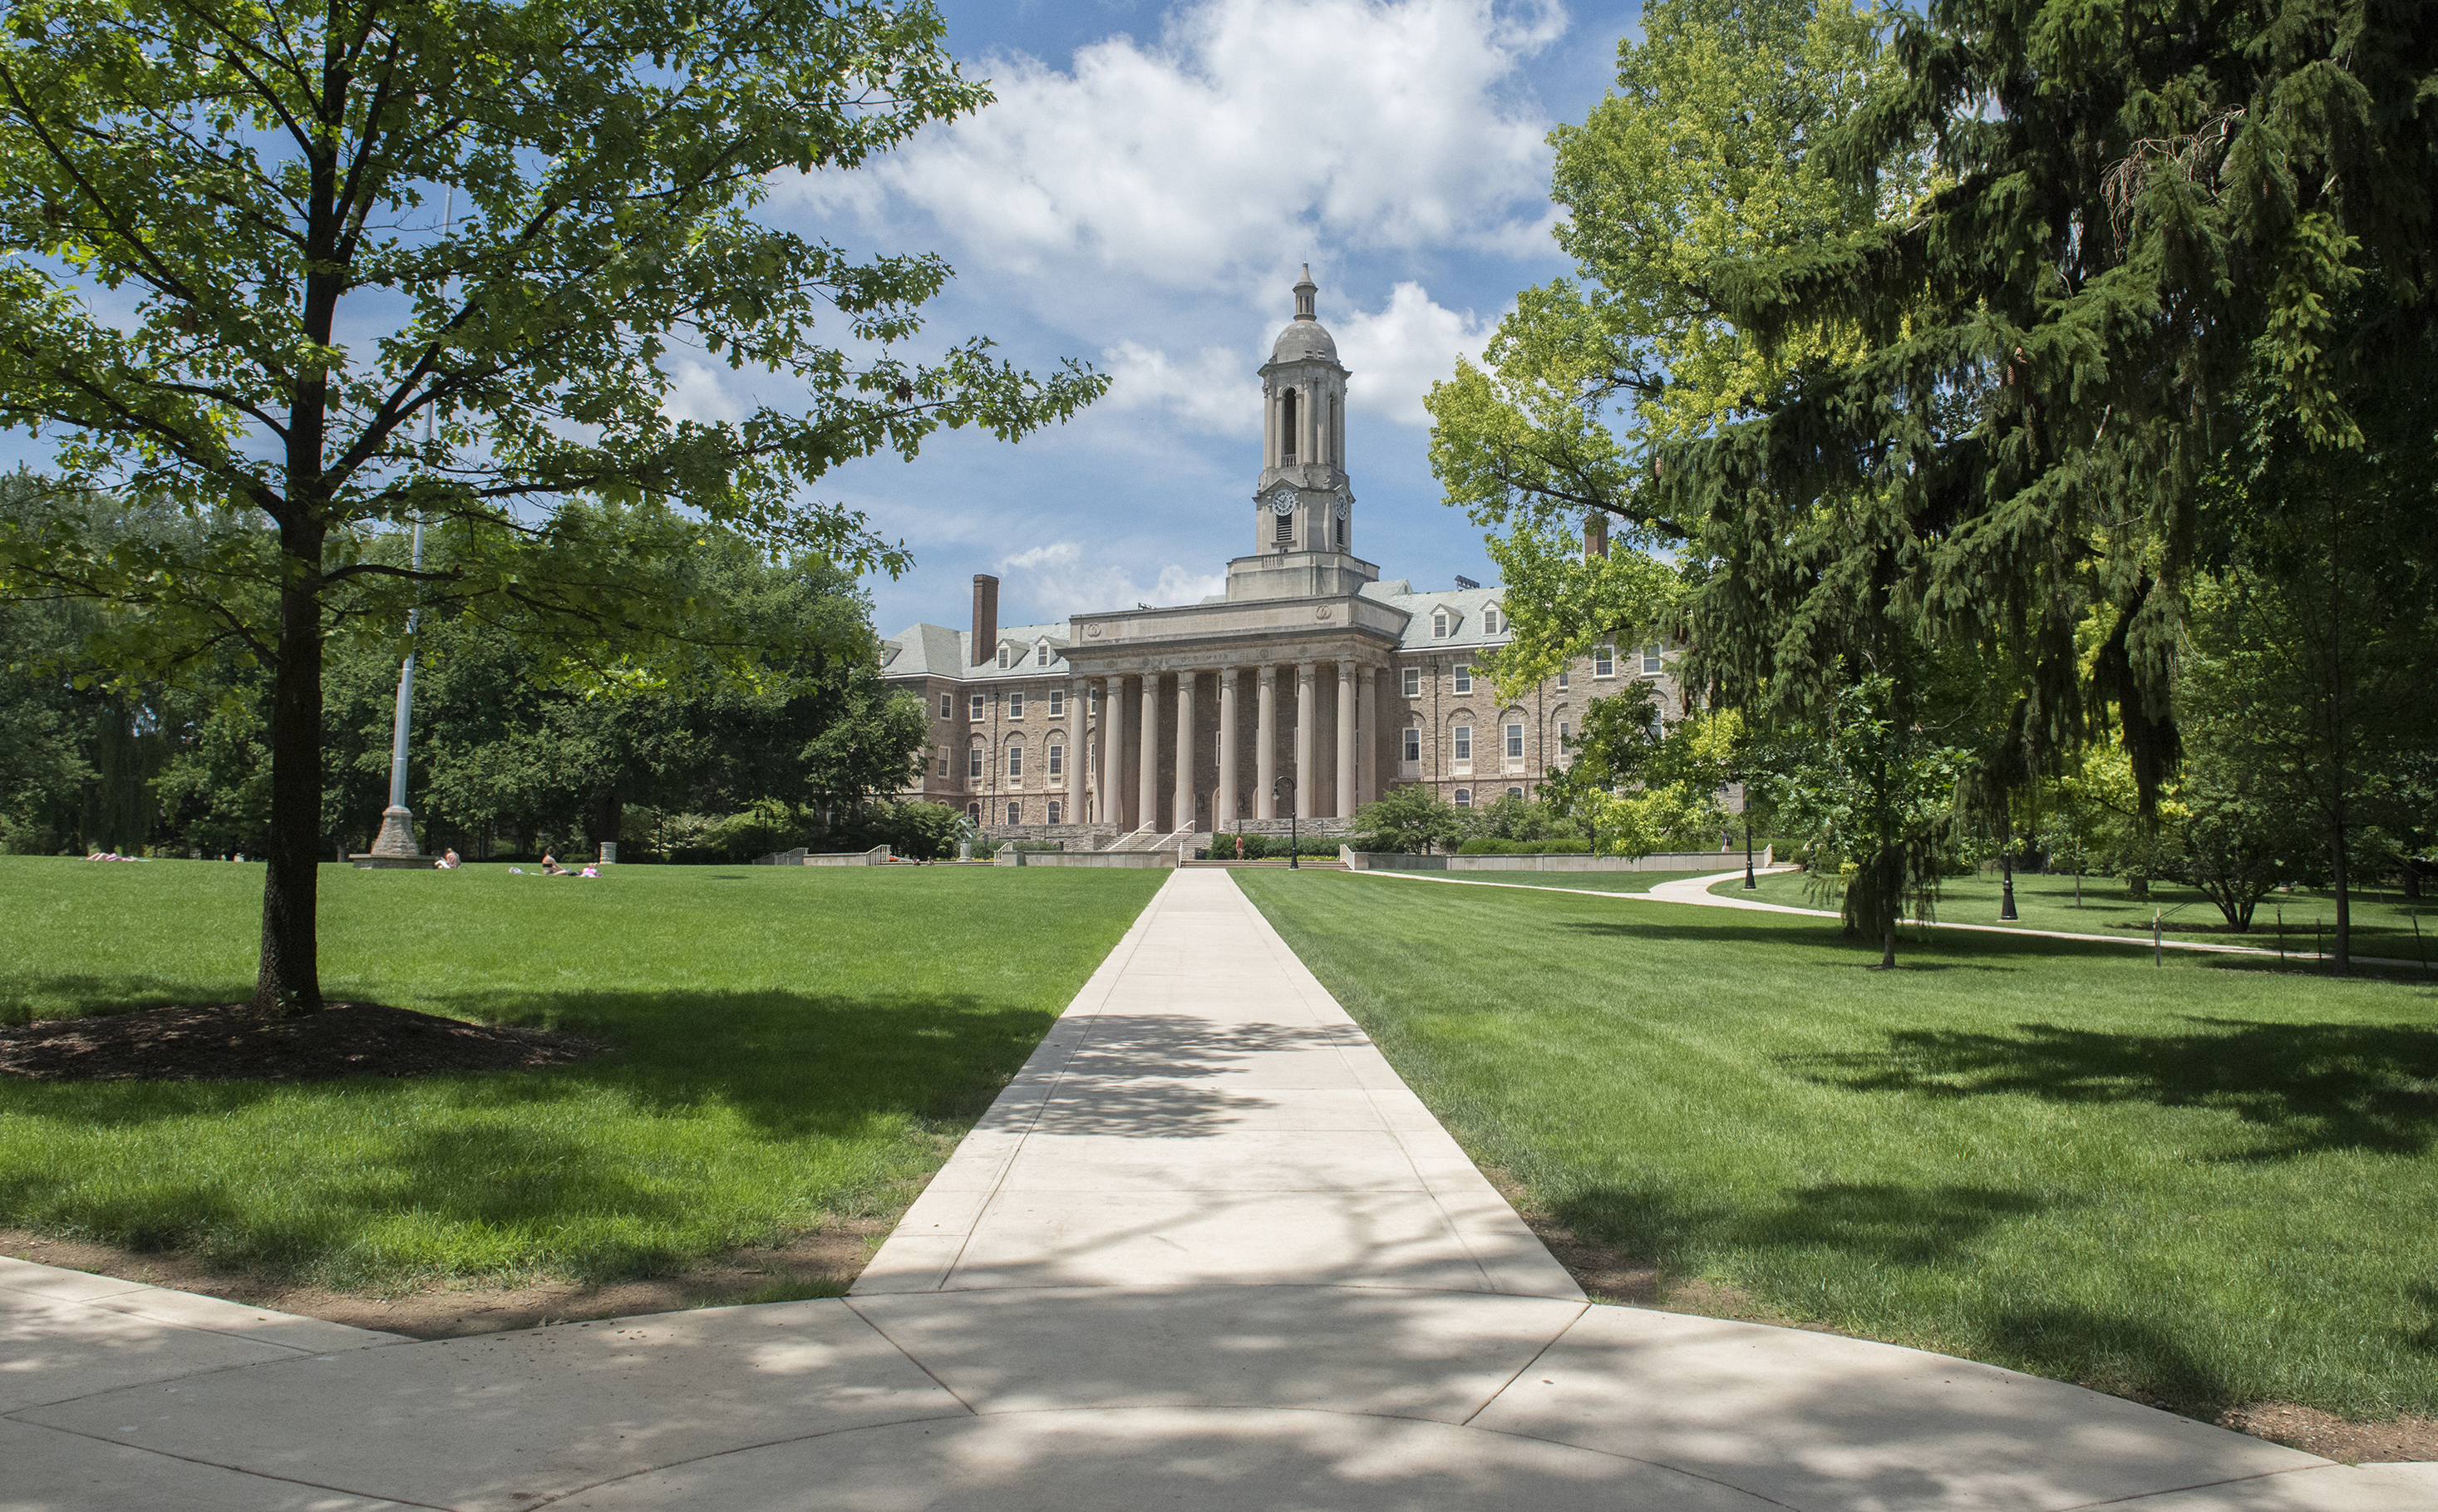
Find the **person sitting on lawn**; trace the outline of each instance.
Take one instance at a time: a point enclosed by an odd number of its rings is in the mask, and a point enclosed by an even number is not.
[[[436,869],[443,870],[454,869],[461,864],[459,854],[451,848],[448,848],[436,864]]]
[[[541,859],[542,873],[546,875],[556,875],[567,874],[565,870],[556,859],[552,853],[546,852]]]

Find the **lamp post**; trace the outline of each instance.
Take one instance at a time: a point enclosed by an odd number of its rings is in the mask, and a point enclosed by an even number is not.
[[[1286,807],[1290,819],[1290,869],[1299,869],[1298,831],[1298,818],[1293,801],[1295,780],[1293,774],[1282,774],[1274,782],[1273,798]]]
[[[419,625],[419,605],[410,605],[406,624],[407,652],[403,658],[394,710],[393,750],[388,800],[371,855],[417,859],[418,853],[406,800],[416,637]],[[423,519],[418,509],[413,523],[410,569],[418,584],[423,555]],[[453,182],[444,191],[443,237],[453,227]],[[425,407],[423,442],[428,454],[434,439],[433,406]]]
[[[1744,841],[1745,874],[1742,886],[1742,890],[1757,890],[1757,882],[1755,874],[1751,829],[1747,793],[1746,805],[1741,812]]]

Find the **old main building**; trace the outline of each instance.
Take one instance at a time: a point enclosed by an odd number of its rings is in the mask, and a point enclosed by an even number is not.
[[[1680,697],[1661,649],[1599,647],[1517,701],[1503,701],[1473,663],[1507,637],[1497,587],[1419,591],[1354,554],[1356,510],[1343,454],[1346,378],[1332,337],[1316,319],[1309,273],[1295,287],[1296,312],[1263,368],[1264,456],[1252,501],[1253,552],[1228,562],[1226,592],[1192,606],[1081,613],[1061,624],[998,626],[996,577],[976,576],[970,629],[919,624],[882,643],[883,677],[924,699],[933,726],[923,779],[903,795],[961,807],[989,830],[1135,846],[1230,830],[1283,830],[1290,813],[1328,832],[1391,784],[1423,782],[1460,807],[1532,791],[1592,701],[1634,677],[1658,681],[1664,708]]]

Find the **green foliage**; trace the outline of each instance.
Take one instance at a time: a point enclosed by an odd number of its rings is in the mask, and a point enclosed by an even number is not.
[[[1479,835],[1464,840],[1458,847],[1456,853],[1466,855],[1551,854],[1590,854],[1591,847],[1587,837],[1579,834],[1533,839],[1514,839]]]
[[[1209,855],[1215,859],[1284,859],[1290,856],[1335,858],[1342,845],[1359,851],[1398,849],[1373,837],[1355,836],[1343,839],[1298,836],[1291,843],[1287,835],[1238,835],[1223,833],[1214,835]],[[1240,857],[1237,843],[1241,839],[1244,848]]]
[[[1105,384],[1072,363],[1043,380],[996,360],[986,341],[924,342],[930,362],[904,357],[948,270],[934,256],[858,256],[761,222],[751,212],[786,172],[843,172],[989,97],[947,58],[938,13],[920,0],[774,0],[744,9],[639,8],[599,0],[486,0],[467,4],[34,0],[12,8],[0,58],[0,422],[54,436],[62,480],[182,514],[186,528],[101,540],[76,494],[0,525],[0,589],[141,607],[111,646],[116,663],[156,672],[228,643],[270,670],[271,842],[259,1002],[270,1012],[316,1003],[313,867],[320,853],[324,642],[363,627],[393,635],[412,600],[434,614],[488,605],[601,655],[681,635],[749,665],[764,642],[711,624],[665,578],[719,524],[770,553],[899,571],[908,558],[852,511],[812,501],[807,487],[846,461],[890,450],[910,458],[938,428],[974,426],[1009,440],[1073,413]],[[767,398],[738,419],[672,419],[672,349],[684,344],[752,372]],[[413,518],[438,534],[444,564],[416,571],[377,547]]]
[[[1390,787],[1379,800],[1359,808],[1350,820],[1353,834],[1377,837],[1387,851],[1398,853],[1423,853],[1435,847],[1445,847],[1460,841],[1470,829],[1466,817],[1430,788],[1417,782]]]

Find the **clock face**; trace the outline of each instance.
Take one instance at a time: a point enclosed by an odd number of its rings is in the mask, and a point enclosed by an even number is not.
[[[1284,516],[1291,514],[1296,506],[1297,499],[1295,494],[1286,490],[1280,490],[1270,498],[1270,507],[1276,515]]]

